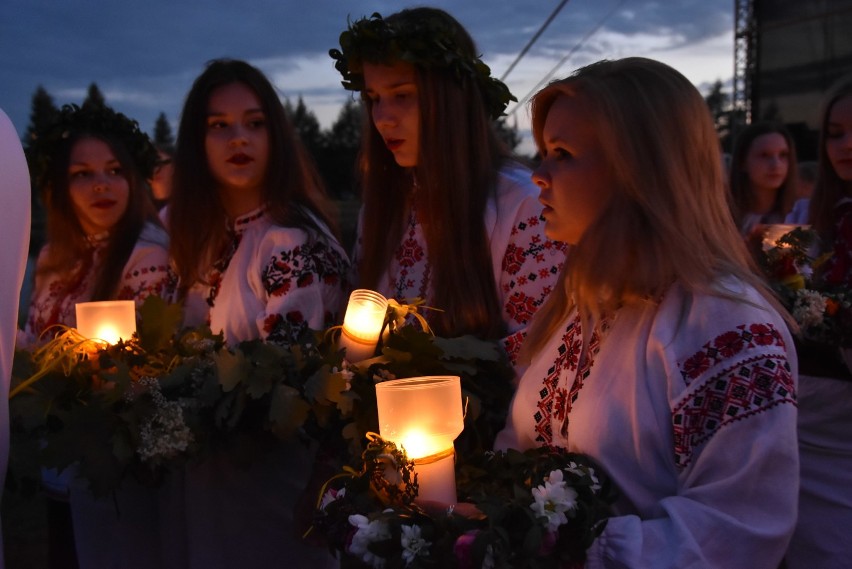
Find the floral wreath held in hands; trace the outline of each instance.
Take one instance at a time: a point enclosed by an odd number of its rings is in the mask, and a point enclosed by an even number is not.
[[[374,13],[369,19],[365,17],[348,24],[348,29],[342,32],[339,39],[340,49],[330,49],[329,54],[335,61],[335,67],[343,77],[342,85],[346,90],[363,91],[365,87],[362,65],[364,61],[386,62],[403,61],[425,68],[445,70],[461,83],[466,76],[471,78],[480,91],[486,109],[493,120],[501,117],[510,101],[517,101],[503,82],[491,76],[490,68],[478,57],[472,57],[464,52],[463,47],[457,44],[453,30],[437,18],[422,18],[412,22],[384,20],[379,13]]]

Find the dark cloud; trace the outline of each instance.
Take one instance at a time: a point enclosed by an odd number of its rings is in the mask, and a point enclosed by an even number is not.
[[[168,0],[147,0],[140,2],[77,0],[68,3],[54,0],[3,0],[0,4],[0,105],[22,132],[27,126],[31,96],[40,84],[53,95],[57,103],[79,102],[89,83],[96,82],[111,105],[136,118],[148,131],[161,110],[175,122],[185,93],[207,60],[225,56],[251,60],[269,74],[283,74],[308,60],[311,64],[292,86],[278,84],[284,95],[345,100],[330,60],[323,55],[334,45],[349,16],[355,19],[378,11],[386,15],[400,8],[400,2],[352,0],[262,0],[187,2]],[[717,35],[732,27],[732,6],[730,0],[651,1],[627,0],[605,24],[606,30],[626,36],[644,34],[673,36],[676,42],[687,44]],[[438,0],[430,4],[447,9],[470,29],[486,59],[514,57],[557,5],[558,1],[530,0]],[[555,60],[578,42],[621,0],[569,0],[529,56],[549,53]],[[589,57],[606,57],[607,44],[588,42]]]

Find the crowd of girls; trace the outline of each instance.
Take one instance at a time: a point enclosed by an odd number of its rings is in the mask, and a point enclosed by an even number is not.
[[[321,183],[272,84],[258,69],[243,61],[223,59],[207,63],[185,98],[174,154],[158,154],[134,122],[106,107],[64,107],[55,124],[39,133],[29,158],[34,183],[46,205],[49,237],[38,259],[22,344],[42,341],[57,324],[75,326],[74,304],[85,300],[132,299],[139,304],[152,293],[183,304],[186,325],[207,324],[231,345],[254,338],[286,345],[304,328],[321,329],[339,323],[350,290],[365,287],[401,301],[417,297],[441,311],[426,312],[434,331],[445,336],[472,334],[502,343],[516,371],[516,393],[495,446],[500,449],[551,445],[590,455],[620,489],[613,515],[588,552],[587,567],[778,567],[790,546],[789,564],[848,559],[848,553],[821,550],[831,529],[843,530],[836,510],[813,505],[829,484],[799,465],[798,360],[793,340],[796,325],[757,273],[747,245],[766,225],[784,221],[796,194],[796,154],[790,133],[778,125],[754,124],[740,134],[727,177],[710,114],[700,93],[677,70],[651,59],[633,58],[591,64],[544,88],[532,101],[532,128],[540,159],[532,172],[496,136],[493,123],[512,98],[505,85],[491,76],[466,29],[442,9],[418,8],[351,21],[330,53],[347,89],[358,93],[366,111],[358,167],[362,206],[351,260],[338,241],[335,217]],[[172,474],[160,489],[124,488],[119,496],[122,515],[108,514],[72,480],[52,480],[71,504],[77,561],[81,567],[276,567],[289,558],[300,566],[334,566],[329,553],[302,540],[295,512],[311,477],[316,449],[304,440],[279,447],[243,471],[219,455]],[[852,279],[851,144],[852,89],[847,81],[830,97],[823,116],[819,170],[812,198],[793,209],[791,222],[812,224],[834,255],[830,273],[847,287]],[[802,480],[801,519],[825,521],[797,523],[799,476]]]

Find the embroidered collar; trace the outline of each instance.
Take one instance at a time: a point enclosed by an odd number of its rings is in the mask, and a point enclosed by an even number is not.
[[[98,233],[87,235],[86,238],[90,246],[97,247],[105,244],[110,236],[109,231],[103,231]]]
[[[229,231],[238,235],[243,233],[257,221],[265,216],[267,209],[266,204],[258,208],[240,216],[235,219],[232,226],[229,224]]]

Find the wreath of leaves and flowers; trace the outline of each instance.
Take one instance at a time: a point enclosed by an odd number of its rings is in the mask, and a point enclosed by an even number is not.
[[[35,350],[16,351],[10,405],[13,440],[9,478],[26,490],[36,488],[40,468],[66,469],[74,464],[95,495],[108,495],[130,477],[143,484],[156,484],[168,470],[224,452],[236,463],[248,464],[282,440],[309,438],[320,442],[324,457],[331,457],[336,469],[361,455],[365,433],[378,430],[374,384],[391,379],[424,375],[460,375],[467,404],[465,435],[456,443],[471,453],[490,447],[512,394],[512,369],[499,345],[471,337],[445,338],[433,336],[425,326],[406,325],[422,311],[421,303],[392,304],[387,316],[388,330],[374,358],[351,364],[337,346],[335,330],[302,332],[297,340],[286,346],[256,340],[229,347],[206,327],[179,330],[182,317],[181,307],[151,296],[140,309],[140,330],[130,339],[111,346],[82,338],[74,328],[63,328],[52,340]]]
[[[359,470],[348,468],[330,480],[322,490],[312,530],[321,535],[331,549],[345,559],[343,566],[472,568],[479,567],[581,567],[588,547],[604,529],[615,494],[609,482],[587,457],[552,447],[541,447],[522,452],[516,451],[457,454],[457,485],[459,502],[475,505],[475,515],[461,515],[455,507],[437,514],[429,512],[416,502],[418,487],[417,475],[404,450],[372,433]]]
[[[480,91],[487,110],[492,119],[501,117],[510,101],[518,101],[503,82],[492,76],[490,68],[479,58],[468,55],[458,44],[455,31],[446,22],[436,18],[422,18],[410,21],[388,21],[376,12],[370,18],[365,17],[349,23],[348,29],[342,32],[339,39],[340,49],[334,48],[328,51],[343,79],[342,84],[346,90],[363,91],[365,87],[362,66],[364,61],[390,62],[397,60],[428,68],[445,70],[460,82],[463,78],[470,78]]]
[[[825,266],[832,253],[819,255],[814,252],[818,250],[819,240],[816,231],[807,227],[797,227],[784,234],[762,251],[760,264],[772,287],[800,327],[800,337],[806,341],[831,347],[852,348],[852,292],[847,287],[829,284],[824,277]]]

